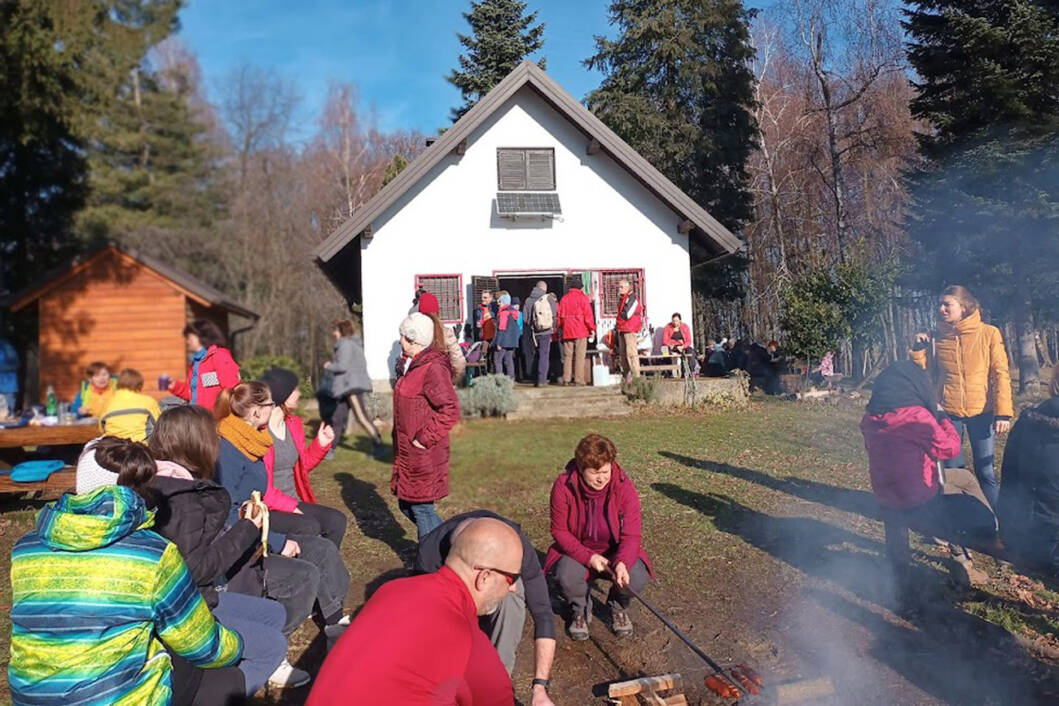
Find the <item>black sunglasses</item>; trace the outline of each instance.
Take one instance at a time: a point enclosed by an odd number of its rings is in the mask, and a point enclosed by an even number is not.
[[[477,566],[472,567],[476,570],[490,571],[503,575],[509,586],[514,584],[521,579],[521,572],[509,572],[493,567]]]

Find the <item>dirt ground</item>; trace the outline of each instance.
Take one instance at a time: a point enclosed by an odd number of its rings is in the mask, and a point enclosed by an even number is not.
[[[548,547],[548,499],[551,483],[582,435],[594,430],[612,437],[619,447],[619,461],[634,480],[642,497],[646,547],[658,575],[644,595],[719,663],[749,663],[772,685],[819,677],[831,679],[835,695],[809,703],[857,704],[1059,704],[1059,674],[1054,634],[1059,632],[1059,597],[1048,586],[1014,574],[1011,568],[976,556],[976,563],[989,572],[990,582],[980,589],[963,589],[949,579],[944,549],[931,543],[916,544],[916,572],[923,588],[922,610],[899,615],[882,555],[882,527],[867,482],[866,462],[857,425],[861,407],[852,404],[838,407],[758,400],[749,409],[597,420],[521,422],[481,421],[461,426],[453,435],[452,496],[438,505],[442,517],[484,506],[519,521],[542,553]],[[414,551],[414,528],[398,511],[388,489],[389,466],[368,459],[366,439],[358,439],[312,475],[319,501],[347,511],[351,522],[342,549],[354,579],[346,606],[353,612],[384,582],[401,576]],[[560,634],[552,682],[552,697],[559,706],[603,704],[606,684],[623,678],[681,672],[690,703],[723,704],[701,687],[706,665],[643,608],[634,613],[636,636],[621,641],[608,630],[606,607],[598,608],[588,642],[573,643],[563,634],[561,615],[553,616]],[[0,500],[0,556],[8,562],[10,545],[29,528],[39,501]],[[315,673],[323,657],[323,640],[309,623],[291,638],[291,662]],[[516,698],[529,705],[532,621],[528,622],[514,677]],[[263,703],[301,704],[309,693],[308,687],[261,699]],[[0,602],[10,607],[10,587],[5,583]],[[604,584],[595,603],[602,607]]]

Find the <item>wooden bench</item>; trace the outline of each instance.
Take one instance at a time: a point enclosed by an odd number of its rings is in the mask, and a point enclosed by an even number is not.
[[[46,480],[37,482],[17,482],[12,480],[9,473],[0,474],[0,493],[13,493],[18,494],[36,491],[73,491],[75,487],[75,467],[67,466],[62,470],[52,473]]]
[[[649,356],[640,355],[640,374],[656,374],[660,375],[669,372],[673,378],[677,378],[682,377],[680,360],[678,356],[669,355]]]

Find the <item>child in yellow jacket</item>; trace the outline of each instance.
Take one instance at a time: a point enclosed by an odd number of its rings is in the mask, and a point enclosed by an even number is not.
[[[155,424],[161,413],[158,403],[151,397],[142,393],[144,381],[143,376],[135,369],[123,369],[118,376],[117,388],[102,414],[99,421],[100,430],[106,435],[124,438],[143,443],[151,434]]]

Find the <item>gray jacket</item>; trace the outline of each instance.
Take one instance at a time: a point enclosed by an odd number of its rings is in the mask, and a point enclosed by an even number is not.
[[[554,326],[552,331],[545,331],[537,332],[533,331],[532,320],[534,306],[539,298],[543,296],[549,297],[548,301],[552,310],[553,324],[558,322],[558,308],[557,303],[554,297],[550,296],[539,287],[535,285],[522,310],[525,318],[524,335],[528,336],[549,334],[554,332]]]
[[[364,392],[371,391],[372,385],[366,369],[366,361],[362,339],[356,333],[354,336],[341,338],[337,340],[334,346],[333,356],[329,370],[333,373],[332,396],[339,398],[354,392]]]

